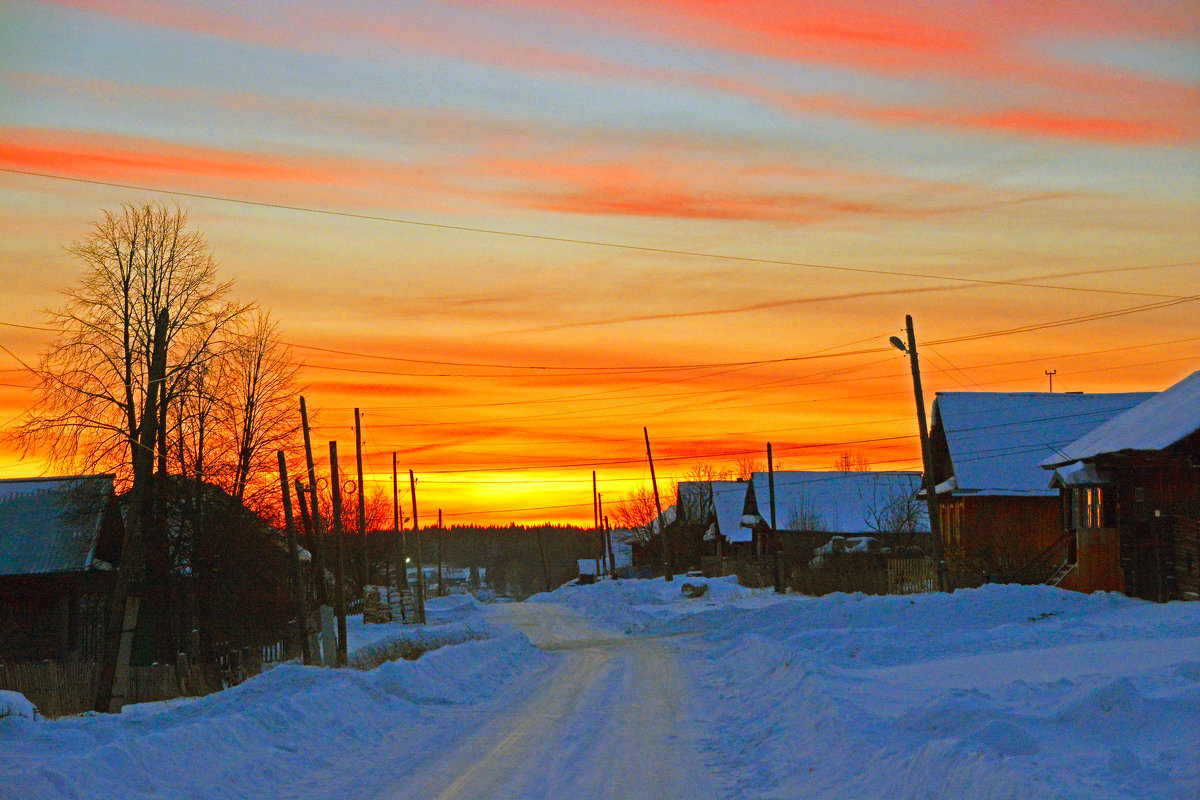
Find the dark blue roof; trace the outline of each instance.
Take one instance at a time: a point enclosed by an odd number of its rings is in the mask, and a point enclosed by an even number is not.
[[[114,491],[113,475],[90,475],[84,476],[0,480],[0,576],[80,572],[92,567],[97,543],[102,528],[106,509]]]

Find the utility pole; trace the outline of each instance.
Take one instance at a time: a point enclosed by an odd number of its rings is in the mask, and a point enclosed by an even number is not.
[[[365,587],[370,581],[370,577],[368,564],[365,513],[365,488],[363,470],[362,445],[360,411],[359,407],[354,409],[355,421],[357,483],[358,508],[359,562],[359,567],[357,571],[360,577],[361,592],[365,592]]]
[[[438,585],[437,596],[444,596],[443,583],[443,557],[444,535],[442,509],[438,508],[438,515],[437,552],[437,575]]]
[[[776,525],[776,499],[772,449],[772,445],[768,441],[767,449],[770,525],[772,539],[774,582],[774,589],[776,593],[782,594],[784,590],[782,548],[782,541]]]
[[[425,584],[422,555],[421,538],[418,520],[417,505],[415,486],[415,478],[413,470],[409,469],[410,489],[413,513],[412,521],[415,545],[415,554],[417,562],[417,576],[416,611],[419,623],[425,624],[426,620],[425,605]]]
[[[337,447],[336,441],[329,441],[332,490],[335,551],[335,609],[337,620],[337,658],[338,666],[346,666],[348,662],[346,607],[344,571],[344,526],[342,520],[342,509]]]
[[[285,515],[285,525],[292,567],[294,612],[297,620],[296,633],[299,639],[302,664],[309,664],[311,660],[307,627],[307,613],[297,537],[284,451],[277,450],[281,490]]]
[[[544,591],[549,592],[551,589],[551,576],[545,548],[542,529],[539,527],[535,527],[535,536],[543,569],[544,587]]]
[[[300,399],[300,409],[307,468],[311,526],[310,530],[313,547],[314,569],[316,573],[317,595],[318,602],[323,605],[329,605],[328,588],[326,582],[327,569],[325,559],[324,530],[319,507],[317,480],[310,433],[310,427],[306,407],[305,399],[302,395]]]
[[[608,519],[606,515],[603,515],[602,496],[598,495],[597,507],[602,523],[601,531],[604,537],[609,566],[610,577],[615,581],[617,577],[614,550],[612,541],[611,532],[608,525]]]
[[[396,584],[398,592],[402,593],[408,589],[406,555],[404,543],[404,531],[401,518],[398,491],[398,473],[397,454],[393,451],[393,499],[394,521],[394,544],[396,571]]]
[[[670,583],[673,579],[672,569],[670,561],[670,552],[667,540],[667,534],[662,519],[662,508],[656,480],[650,444],[648,436],[648,429],[644,426],[644,434],[657,512],[658,516],[656,521],[661,543],[662,567],[665,581]]]
[[[1049,378],[1049,392],[1053,394],[1053,377],[1057,374],[1057,370],[1046,370],[1045,373]]]
[[[617,580],[617,569],[615,565],[615,555],[612,541],[611,530],[608,518],[606,515],[602,517],[604,534],[607,542],[607,546],[610,564],[610,573],[613,580]]]
[[[927,424],[913,321],[911,315],[906,315],[907,345],[894,336],[889,341],[896,347],[909,355],[913,382],[924,468],[923,482],[928,511],[936,573],[936,587],[938,591],[944,591],[945,587],[943,561],[943,545],[938,507],[938,500],[935,490],[934,468]]]
[[[599,522],[600,517],[599,512],[599,494],[597,490],[597,482],[596,471],[592,470],[593,496],[594,530],[597,532],[599,549],[595,562],[595,576],[598,581],[601,574],[601,563],[605,556],[603,541]]]

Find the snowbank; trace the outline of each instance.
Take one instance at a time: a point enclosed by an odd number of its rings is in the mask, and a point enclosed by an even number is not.
[[[38,717],[37,709],[21,693],[7,690],[0,690],[0,720],[7,719],[34,719]]]
[[[1145,798],[1191,800],[1200,796],[1200,748],[1194,743],[1200,717],[1200,603],[1153,604],[1114,594],[1085,595],[1042,586],[986,586],[976,590],[914,596],[779,596],[713,581],[702,605],[678,598],[676,584],[647,580],[564,588],[536,598],[537,602],[561,602],[599,623],[615,619],[644,634],[694,634],[675,639],[695,686],[695,715],[709,725],[703,744],[725,778],[728,797],[883,798]]]
[[[567,584],[551,592],[534,595],[525,602],[562,604],[580,613],[598,626],[625,633],[643,632],[655,629],[664,621],[726,607],[733,602],[763,596],[763,591],[740,587],[735,576],[715,578],[676,576],[670,583],[661,579],[604,581],[587,585]],[[702,597],[684,597],[682,590],[683,584],[703,585],[707,588]]]
[[[542,668],[550,658],[521,636],[513,635],[438,649],[415,661],[390,662],[370,672],[284,665],[225,691],[153,713],[71,717],[53,721],[14,717],[0,718],[0,796],[18,798],[99,797],[161,797],[180,798],[305,796],[304,781],[311,780],[314,768],[330,767],[351,793],[362,763],[337,765],[338,753],[380,741],[406,741],[410,748],[394,754],[403,762],[419,758],[423,741],[443,735],[446,729],[437,718],[447,706],[474,704],[490,698],[515,675]]]

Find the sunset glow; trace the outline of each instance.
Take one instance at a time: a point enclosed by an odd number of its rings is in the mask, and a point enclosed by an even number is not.
[[[566,2],[256,3],[123,1],[0,3],[0,421],[7,430],[30,402],[29,364],[51,338],[44,314],[82,271],[66,250],[108,208],[152,198],[180,204],[207,239],[236,296],[272,311],[302,368],[319,454],[335,439],[352,468],[354,408],[362,408],[367,472],[390,497],[392,456],[417,475],[421,520],[461,523],[591,522],[592,470],[607,506],[649,479],[642,426],[652,439],[660,489],[701,460],[727,467],[772,448],[785,469],[829,469],[842,452],[862,453],[874,469],[920,468],[908,360],[886,342],[914,316],[928,402],[938,390],[1048,391],[1091,391],[1160,390],[1200,367],[1200,15],[1194,2],[715,3],[690,0]],[[0,444],[0,477],[43,473],[45,461]]]

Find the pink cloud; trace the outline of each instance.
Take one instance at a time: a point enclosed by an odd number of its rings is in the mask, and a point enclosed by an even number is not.
[[[1195,17],[1161,4],[1126,4],[1098,9],[1083,2],[1025,3],[1016,8],[971,0],[953,4],[899,6],[881,2],[781,4],[772,0],[721,3],[704,0],[651,0],[634,4],[598,0],[585,8],[512,0],[499,7],[528,16],[531,27],[550,18],[590,30],[603,25],[615,35],[808,64],[829,66],[944,85],[948,96],[968,97],[969,106],[879,108],[859,99],[819,97],[774,89],[765,84],[695,72],[637,66],[563,47],[512,42],[490,34],[484,19],[463,14],[453,27],[415,11],[403,20],[342,9],[313,8],[284,22],[261,13],[217,11],[199,4],[142,0],[60,0],[64,4],[140,23],[293,50],[348,54],[403,50],[492,65],[533,75],[563,74],[594,81],[686,85],[739,94],[794,113],[826,113],[894,125],[933,125],[953,130],[989,130],[1011,136],[1066,138],[1120,144],[1190,141],[1200,137],[1200,87],[1175,81],[1152,79],[1099,67],[1052,60],[1030,44],[1037,37],[1110,34],[1197,37]]]

